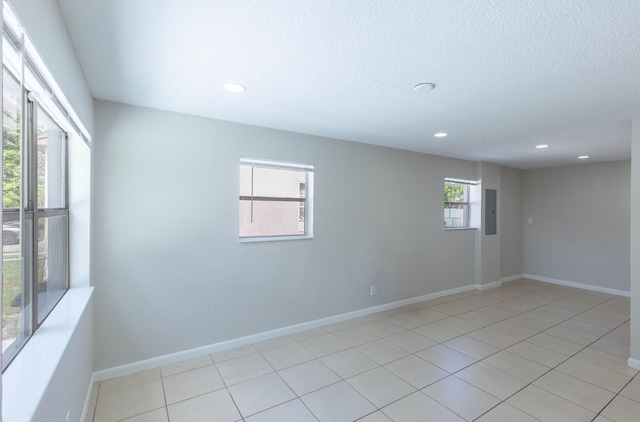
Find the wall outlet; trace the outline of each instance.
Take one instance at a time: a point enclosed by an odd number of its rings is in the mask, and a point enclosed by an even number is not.
[[[377,295],[377,286],[373,285],[370,288],[370,295],[373,296]]]
[[[530,216],[527,221],[529,223],[527,224],[532,224],[533,222],[533,220]]]

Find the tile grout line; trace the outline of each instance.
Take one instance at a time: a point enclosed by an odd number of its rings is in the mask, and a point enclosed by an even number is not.
[[[260,355],[274,371],[275,375],[276,373],[280,379],[291,391],[295,395],[295,399],[287,400],[286,402],[277,404],[266,409],[260,411],[250,416],[256,415],[262,412],[272,409],[285,403],[288,403],[295,400],[299,400],[316,420],[319,420],[316,416],[298,394],[286,380],[280,375],[279,371],[275,369],[269,360],[262,354],[263,350],[257,350]],[[316,360],[320,361],[322,363],[319,358],[318,358],[309,351],[302,345],[298,343],[299,342],[291,337],[294,343],[297,344],[313,356],[315,358],[308,361],[302,362],[298,364],[299,365]],[[293,367],[297,365],[293,365],[280,369],[282,370]],[[266,350],[274,349],[281,346],[277,346],[269,349],[263,349]],[[341,380],[343,379],[336,374]],[[330,384],[331,385],[338,384],[336,383]],[[318,337],[325,334],[320,334]],[[328,368],[330,370],[332,369]]]
[[[212,359],[211,354],[206,355],[208,356],[217,372],[224,386],[223,388],[224,388],[231,399],[237,411],[241,418],[241,422],[245,420],[244,416],[241,412],[233,396],[229,390],[229,388],[226,382],[222,376],[219,369],[215,363],[213,357]],[[214,390],[217,391],[219,390]]]
[[[160,379],[163,393],[163,397],[165,404],[164,408],[166,416],[167,416],[167,421],[169,421],[169,414],[168,409],[169,405],[167,399],[164,384],[164,377],[162,373],[161,367],[157,367],[160,374]]]
[[[587,345],[584,345],[584,347],[571,355],[568,355],[567,359],[564,360],[553,367],[549,368],[550,369],[532,381],[528,384],[524,386],[508,397],[506,399],[502,400],[501,399],[496,397],[500,402],[482,414],[478,416],[478,418],[482,417],[485,414],[489,412],[494,408],[505,402],[514,395],[521,391],[525,388],[532,384],[536,381],[542,377],[567,361],[585,349],[589,347],[596,342],[605,337],[622,326],[622,325],[626,324],[629,320],[627,318],[627,320],[621,323],[613,329],[609,329],[609,331],[604,334],[593,341]],[[516,314],[511,316],[507,318],[502,319],[497,322],[484,326],[475,330],[469,331],[468,333],[462,334],[459,336],[454,337],[448,340],[447,341],[466,335],[472,332],[480,330],[480,329],[489,327],[489,326],[497,324],[506,320],[523,314],[532,311],[559,301],[584,293],[585,292],[579,291],[561,298],[555,299],[551,302],[546,303],[534,308],[528,310],[519,314]],[[514,344],[510,346],[509,347],[511,347],[515,345],[523,342],[530,338],[535,336],[554,327],[574,318],[577,316],[582,314],[601,305],[617,298],[618,296],[614,295],[614,296],[590,307],[566,319],[546,328],[543,330],[537,332],[537,333],[525,338]],[[452,373],[451,372],[449,376],[453,375],[454,376],[459,372],[479,362],[481,362],[494,355],[498,353],[507,349],[508,347],[507,348],[500,349],[499,351],[487,356],[484,358],[480,359],[475,362]],[[543,289],[538,289],[530,292],[519,295],[513,297],[500,302],[496,302],[496,303],[490,305],[484,306],[485,307],[492,306],[499,303],[503,302],[507,302],[516,298],[524,296],[528,294],[535,294],[536,291],[540,291],[546,289],[546,288],[541,288]],[[496,368],[492,366],[492,368],[493,368],[505,374],[513,377],[513,375],[507,373],[498,368]],[[483,307],[470,310],[464,313],[476,311],[483,308]],[[476,388],[479,388],[471,384],[467,383],[466,381],[457,377],[455,377],[466,383]],[[550,349],[547,348],[543,346],[538,346],[552,351],[557,353],[557,351]],[[558,396],[559,398],[566,400],[569,402],[573,403],[573,402],[564,398],[565,397]],[[480,389],[482,391],[494,397],[496,396],[494,396],[484,390]],[[451,411],[453,411],[454,410],[447,408],[444,404],[440,403],[442,405],[446,408]],[[452,317],[463,314],[461,313],[462,314],[451,315],[448,317]],[[542,389],[545,391],[551,394],[557,395],[554,393],[548,392],[549,391]],[[551,288],[555,287],[556,286],[551,286],[547,288]],[[565,375],[575,378],[570,375],[566,374]],[[590,324],[585,322],[585,324],[593,325],[594,324]],[[476,340],[485,343],[481,340],[480,340],[476,339]],[[529,327],[524,327],[520,326],[520,327],[529,329],[527,328]],[[529,360],[527,358],[523,357],[522,358]],[[576,378],[576,380],[582,381],[583,380],[580,380]],[[618,392],[614,398],[619,394]],[[523,413],[527,414],[529,413],[527,413],[523,411]],[[438,326],[437,321],[435,321],[435,322]],[[518,325],[519,327],[518,323],[513,325]],[[549,334],[547,335],[552,335],[553,337],[553,334]],[[443,344],[444,342],[440,343],[438,344]],[[514,377],[515,378],[519,379],[520,378]],[[517,409],[521,411],[523,410],[519,409]],[[599,328],[603,328],[605,327],[601,327]],[[497,332],[501,334],[503,333]],[[506,335],[508,334],[504,334],[502,335]],[[534,417],[534,419],[538,419],[536,418]],[[464,355],[464,352],[460,352],[463,353]],[[460,299],[461,300],[465,298]],[[445,347],[447,347],[446,344]],[[446,328],[448,327],[443,327]],[[569,340],[564,340],[567,341]],[[579,343],[574,343],[577,344]],[[607,368],[602,368],[605,369]]]
[[[445,377],[435,381],[432,383],[420,389],[416,389],[416,390],[408,394],[407,395],[397,399],[382,407],[383,408],[379,408],[375,405],[373,406],[377,408],[376,409],[373,413],[377,412],[378,411],[382,411],[382,409],[388,406],[409,396],[416,393],[417,392],[421,392],[429,397],[431,397],[422,391],[423,389],[428,387],[428,386],[436,383],[437,382],[450,376],[455,376],[455,374],[466,368],[484,360],[491,356],[504,350],[505,349],[503,349],[484,358],[478,360],[472,364],[469,365],[454,372],[450,372],[445,370],[445,372],[446,372],[450,374]],[[572,294],[564,297],[563,298],[555,299],[551,302],[546,303],[539,306],[526,311],[519,314],[514,315],[506,319],[512,318],[514,316],[520,315],[529,311],[534,310],[547,305],[554,302],[565,299],[572,296],[582,293],[583,292],[576,292]],[[584,311],[581,312],[571,317],[557,323],[552,326],[547,328],[542,331],[545,331],[554,326],[562,323],[578,315],[602,304],[602,303],[606,303],[609,300],[614,299],[612,298],[609,299],[592,306]],[[484,306],[485,307],[492,306],[497,304],[503,302],[509,301],[515,298],[527,295],[527,294],[531,294],[531,292],[527,293],[523,293],[523,294],[512,297],[503,301],[496,302],[492,304]],[[504,319],[503,319],[493,323],[479,328],[475,330],[469,331],[471,332],[479,330],[498,323],[504,321]],[[459,416],[462,417],[462,415],[458,415],[456,412],[451,409],[450,409],[445,405],[441,403],[440,404],[450,411]],[[522,340],[517,343],[514,343],[514,345],[519,343],[540,333],[541,332],[539,332],[535,334]],[[405,349],[402,349],[410,353],[410,355],[416,356],[417,358],[422,359],[414,353],[411,352]],[[465,334],[461,334],[448,340],[445,341],[448,341],[465,335],[469,333],[467,333]],[[507,400],[510,396],[506,399],[502,400],[496,397],[496,399],[501,400],[496,406],[497,406]],[[555,368],[555,367],[553,367],[536,379],[536,380]],[[472,312],[482,308],[484,307],[482,307],[474,309],[462,313]],[[547,288],[552,288],[556,286],[549,286],[551,287],[547,287],[540,289],[539,289],[535,291],[542,290],[543,290]],[[572,357],[574,355],[570,356],[564,361],[557,365],[556,366],[556,367],[564,362]],[[364,373],[371,371],[378,368],[374,368],[363,372]],[[393,315],[389,317],[384,317],[383,319],[389,320],[390,317],[395,316]],[[412,331],[412,329],[404,327],[406,331]],[[393,361],[388,362],[387,364],[394,362],[403,358],[400,358]],[[385,338],[390,336],[386,336],[381,338],[381,339],[385,340],[387,339]],[[526,388],[526,387],[531,384],[528,384],[521,388],[523,389]],[[461,380],[463,382],[467,383],[466,381],[456,377],[456,378]],[[493,368],[501,372],[505,373],[497,368]],[[345,383],[347,379],[342,379],[342,377],[340,377]],[[468,385],[470,385],[475,388],[479,388],[471,384]],[[384,367],[384,365],[382,365],[378,364],[379,367]],[[456,315],[451,315],[447,317],[453,317]],[[489,393],[481,389],[481,391],[483,391],[488,394],[490,394]],[[443,344],[443,342],[438,342],[438,344]],[[356,392],[358,392],[362,397],[362,394],[356,390]],[[614,330],[610,330],[606,335],[612,331]],[[398,347],[402,348],[402,346],[396,345]],[[487,411],[487,412],[494,408],[493,407]],[[521,390],[517,390],[515,394]],[[355,346],[350,348],[355,349]],[[368,328],[364,327],[362,328],[364,328],[368,330]],[[506,374],[507,375],[512,376],[512,375],[504,373]],[[357,374],[353,376],[356,376],[361,374]],[[388,321],[392,323],[394,322],[392,321]],[[481,341],[482,343],[481,339],[476,341]],[[326,386],[322,388],[326,388],[328,386]],[[392,341],[391,343],[395,345]],[[363,418],[367,416],[366,414]],[[434,322],[437,324],[437,321]],[[526,327],[521,327],[524,328],[528,328]],[[455,299],[453,300],[457,300],[459,299]],[[444,327],[442,328],[446,328],[448,327]],[[392,334],[390,335],[394,335],[396,334]],[[430,324],[431,322],[427,323]],[[594,342],[597,341],[596,339]],[[587,345],[585,348],[588,347]],[[496,396],[491,395],[494,397]],[[436,399],[431,398],[434,400]],[[478,416],[481,417],[482,415]],[[461,300],[465,298],[460,299]],[[447,347],[446,344],[445,347]],[[422,308],[425,309],[427,308]],[[373,333],[376,334],[378,333]],[[376,341],[378,340],[373,340]],[[516,378],[518,377],[513,377]],[[312,392],[308,393],[309,394]]]
[[[441,327],[449,330],[456,331],[438,324],[436,323],[441,320],[454,317],[471,312],[476,312],[479,310],[511,301],[518,298],[521,298],[530,294],[536,294],[536,292],[541,292],[547,289],[558,287],[556,286],[548,286],[546,287],[541,287],[533,290],[529,289],[525,292],[523,292],[514,296],[507,297],[503,296],[503,299],[493,303],[471,309],[469,309],[458,306],[461,309],[465,309],[465,311],[452,315],[446,314],[447,317],[432,321],[427,320],[411,315],[415,318],[421,319],[426,322],[423,324],[413,328],[408,328],[389,319],[392,317],[403,313],[409,314],[410,310],[404,310],[399,312],[398,314],[386,316],[374,320],[351,325],[348,324],[343,328],[339,330],[329,332],[321,333],[315,336],[309,337],[310,338],[318,337],[322,335],[328,334],[339,341],[346,344],[349,347],[343,350],[328,354],[327,356],[347,350],[354,350],[359,353],[363,353],[356,349],[358,347],[371,342],[376,341],[383,340],[409,353],[408,355],[391,361],[384,364],[380,364],[374,361],[376,363],[377,367],[362,372],[354,375],[348,378],[344,378],[338,374],[336,372],[321,361],[321,357],[318,357],[312,353],[296,339],[291,336],[292,342],[286,344],[297,344],[312,355],[313,359],[294,365],[288,366],[281,369],[282,370],[313,361],[318,361],[326,367],[341,380],[336,382],[315,390],[308,392],[301,396],[297,394],[280,374],[266,358],[263,353],[264,351],[281,346],[276,346],[262,350],[255,349],[257,353],[264,359],[271,368],[278,376],[280,380],[284,382],[287,387],[295,394],[295,399],[284,402],[287,403],[293,400],[299,399],[314,417],[316,417],[314,413],[307,407],[305,402],[302,399],[302,397],[319,390],[341,382],[344,382],[357,393],[370,403],[371,403],[376,410],[358,419],[364,418],[373,413],[380,411],[384,408],[417,392],[421,392],[426,395],[422,390],[435,383],[450,376],[454,376],[459,372],[477,363],[485,360],[492,356],[513,346],[521,343],[529,339],[554,327],[572,319],[579,315],[580,315],[615,299],[619,296],[613,296],[582,311],[568,318],[561,315],[556,316],[561,317],[565,318],[565,319],[540,331],[538,330],[534,330],[528,327],[522,326],[516,323],[509,323],[524,329],[529,329],[533,331],[537,331],[536,333],[517,342],[507,347],[501,349],[496,352],[482,358],[471,364],[459,369],[454,372],[445,371],[448,375],[422,388],[418,388],[410,384],[413,389],[413,391],[405,396],[391,402],[380,408],[372,403],[357,390],[348,383],[347,380],[354,377],[382,367],[383,369],[388,364],[404,358],[408,356],[414,356],[422,360],[425,360],[416,354],[422,351],[412,352],[397,344],[386,339],[389,337],[404,332],[411,332],[417,335],[421,335],[412,331],[415,329],[430,324],[435,324]],[[351,346],[332,334],[338,331],[354,327],[359,327],[370,332],[379,337],[378,339],[369,341],[357,346]],[[472,330],[466,333],[462,333],[443,342],[435,341],[436,344],[430,347],[435,347],[435,345],[442,345],[445,347],[449,347],[443,343],[461,337],[466,336],[470,333],[498,324],[512,318],[543,307],[584,293],[581,288],[579,291],[575,291],[569,295],[556,299],[540,295],[546,299],[552,299],[552,302],[542,303],[540,305],[522,312],[503,318],[499,318],[491,317],[497,319],[497,321],[480,327],[474,330]],[[500,401],[496,406],[500,405],[523,389],[532,384],[540,378],[564,363],[582,351],[613,332],[629,321],[627,320],[612,329],[611,329],[590,343],[571,355],[570,355],[564,360],[548,370],[538,377],[505,399]],[[367,327],[361,327],[368,322],[382,321],[385,320],[400,327],[404,330],[398,333],[394,333],[381,337],[375,332],[374,332]],[[453,298],[438,304],[446,304],[448,303],[453,306],[457,306],[451,302],[462,300],[476,296],[481,297],[485,297],[489,295],[483,295],[481,291],[480,293],[467,295],[457,298]],[[244,417],[237,406],[229,391],[229,387],[220,373],[216,363],[211,358],[212,363],[221,379],[225,388],[232,399],[236,408],[244,421]],[[167,416],[168,418],[168,405],[166,401],[166,396],[164,389],[163,377],[161,373],[161,377],[165,402],[166,406]],[[255,415],[282,404],[281,403],[274,406],[267,408],[255,413]],[[490,365],[494,369],[506,374],[507,375],[512,377],[514,376]],[[423,309],[430,309],[429,305],[428,305],[414,310]],[[628,384],[631,380],[613,397],[615,398]],[[471,338],[484,344],[484,341],[468,336]],[[499,331],[494,331],[495,333],[510,336]],[[555,350],[542,346],[538,346],[555,352]],[[578,321],[591,325],[595,325],[583,321]],[[568,311],[573,311],[572,309],[564,308]],[[432,341],[428,336],[422,336]],[[457,377],[456,378],[466,383],[467,382]],[[443,406],[450,411],[453,411],[444,405]],[[523,356],[518,356],[524,359],[528,359]],[[511,304],[515,306],[522,306],[517,304]],[[488,394],[489,393],[481,389],[480,390]],[[596,324],[595,327],[606,328],[598,326]],[[473,321],[468,321],[462,318],[458,318],[470,322]],[[492,344],[486,343],[487,344],[494,347]],[[637,374],[637,372],[632,379],[633,380]],[[405,382],[406,382],[403,378],[399,378]],[[485,413],[489,412],[494,406]],[[251,379],[256,379],[260,377],[256,377]],[[97,388],[100,389],[100,383]],[[202,395],[191,397],[192,398],[197,397]],[[432,365],[434,365],[427,361],[426,362]],[[250,381],[250,379],[242,382]],[[476,388],[473,384],[469,384]],[[94,410],[94,418],[95,416],[95,408]],[[489,314],[485,316],[490,317]],[[299,341],[306,340],[307,339],[303,339]],[[234,358],[226,360],[233,360]],[[564,374],[566,375],[572,377],[568,374]],[[97,407],[97,400],[96,402],[96,409]],[[522,380],[517,377],[513,377],[516,378]],[[481,415],[477,417],[483,417]],[[613,311],[608,311],[614,313]],[[464,352],[459,352],[464,354]],[[557,397],[564,398],[559,396]],[[365,355],[365,357],[369,357]],[[550,335],[554,334],[547,334]]]
[[[513,394],[505,399],[506,400],[501,400],[500,398],[496,397],[489,393],[481,389],[480,390],[492,396],[501,401],[497,404],[496,405],[489,409],[484,413],[477,417],[479,418],[480,417],[491,410],[507,400],[511,397],[516,394],[523,389],[530,385],[538,379],[545,375],[549,372],[554,369],[558,366],[565,362],[576,354],[588,347],[592,344],[599,340],[601,338],[607,335],[611,332],[618,328],[622,325],[623,325],[628,321],[625,321],[617,327],[611,330],[599,338],[595,340],[591,343],[573,354],[574,355],[569,355],[565,360],[561,362],[557,365],[551,368],[533,381],[523,387],[519,390],[518,390]],[[526,338],[519,341],[508,347],[511,347],[516,344],[518,344],[534,336],[539,334],[544,331],[548,330],[548,329],[567,321],[568,320],[574,318],[574,317],[594,308],[615,298],[615,296],[612,298],[610,298],[590,307],[590,308],[586,309],[583,311],[571,317],[557,323],[547,328],[546,329]],[[553,301],[546,304],[543,304],[535,308],[526,311],[501,320],[492,324],[479,328],[475,330],[469,331],[469,333],[472,332],[485,328],[491,325],[497,324],[500,322],[504,322],[505,320],[522,314],[542,307],[550,304],[576,295],[581,293],[583,293],[579,291],[562,298],[554,299]],[[460,369],[456,371],[451,373],[446,377],[434,382],[432,384],[448,377],[449,376],[455,376],[455,374],[471,366],[488,358],[489,357],[494,355],[504,350],[505,349],[503,349],[489,355],[484,358],[480,359],[475,362]],[[521,295],[516,296],[500,302],[497,302],[493,304],[485,306],[484,307],[493,306],[494,305],[502,302],[506,302],[515,298],[519,297],[524,296],[527,294],[531,294],[531,292],[529,293],[525,293]],[[436,400],[436,401],[442,405],[450,411],[461,417],[463,416],[461,415],[460,415],[442,403],[441,403]],[[464,380],[457,377],[456,378],[466,383],[475,388],[479,388],[474,385],[469,383]],[[461,334],[446,341],[449,341],[459,337],[467,335],[468,333],[464,334]],[[472,312],[478,309],[482,309],[483,307],[481,307],[473,310],[470,310],[462,313]],[[541,290],[543,290],[547,288],[552,288],[556,286],[551,286],[549,287],[548,287],[536,290],[536,291]],[[505,371],[502,371],[498,368],[493,368],[499,371],[505,373],[503,372]],[[422,391],[423,389],[429,387],[427,386],[422,389],[418,389],[418,391]],[[397,401],[407,397],[408,395],[406,396],[396,400]],[[448,317],[453,317],[457,315],[452,315]],[[475,339],[478,341],[482,342],[483,341]],[[504,373],[507,374],[506,375],[512,376],[512,375]],[[440,343],[438,344],[443,344],[444,342]],[[463,352],[457,351],[459,352],[464,354]],[[471,356],[470,357],[474,359],[476,359]],[[564,399],[563,397],[557,396],[559,397]],[[449,371],[444,370],[448,373]],[[419,358],[421,357],[417,356],[415,356]],[[389,404],[390,406],[393,402]],[[522,328],[526,328],[528,327],[524,327]],[[384,406],[384,407],[388,406],[388,405]],[[463,297],[461,300],[464,299]],[[381,410],[381,407],[380,409],[377,410]],[[445,347],[447,347],[446,344]],[[415,353],[412,354],[415,355]],[[461,314],[456,314],[459,315]],[[437,325],[437,320],[436,323]],[[443,327],[446,328],[448,327]],[[487,344],[489,343],[484,343]],[[397,346],[400,347],[402,346]],[[539,346],[542,347],[544,346]],[[440,368],[443,369],[445,368]],[[518,377],[513,377],[516,378]]]
[[[638,374],[636,374],[621,388],[619,392],[614,395],[607,403],[607,404],[600,409],[600,410],[592,420],[592,422],[600,416],[605,409],[613,402],[628,385],[636,378]]]
[[[627,323],[630,320],[625,321],[609,331],[587,345],[586,345],[581,349],[571,355],[570,355],[564,360],[553,367],[552,367],[547,371],[539,376],[529,383],[512,394],[490,409],[489,409],[484,413],[476,418],[477,419],[481,417],[485,414],[489,412],[494,408],[498,406],[529,386],[533,384],[533,383],[552,371],[556,369],[556,368],[575,356],[579,353],[588,348],[593,344],[595,343],[623,325]],[[558,323],[546,329],[545,331],[564,322],[573,318],[594,308],[615,298],[615,297],[607,300],[597,305],[592,306],[591,308],[587,309],[564,321]],[[549,393],[559,397],[570,402],[583,408],[594,413],[596,413],[589,409],[585,408],[582,406],[570,400],[549,391],[541,387],[535,387],[540,388],[545,391]],[[618,393],[617,392],[611,400],[611,401],[617,397],[622,390],[621,388]],[[577,380],[582,381],[578,378],[576,378],[568,374],[564,374],[566,375]],[[516,344],[518,344],[522,342],[527,340],[529,338],[534,337],[532,336],[529,337]],[[601,412],[609,404],[607,403],[600,411]],[[518,410],[528,414],[528,413],[523,411],[523,410],[518,408]],[[630,380],[625,386],[632,381]],[[484,359],[483,359],[477,362],[479,362],[483,360],[487,358],[484,358]],[[486,357],[494,356],[493,355],[493,354],[489,356]],[[596,416],[596,418],[599,413],[600,412],[598,412]],[[500,370],[499,368],[495,368],[495,369]],[[547,349],[553,351],[555,351],[551,349]],[[528,415],[532,417],[534,416],[532,415]],[[589,384],[593,385],[594,384],[588,383]],[[545,346],[541,346],[539,347],[543,347]],[[458,370],[456,373],[459,372]],[[487,394],[489,394],[488,391]],[[465,368],[461,369],[462,370]],[[509,375],[511,374],[506,374]]]

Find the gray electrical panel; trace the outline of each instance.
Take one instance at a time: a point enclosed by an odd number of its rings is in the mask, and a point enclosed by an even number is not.
[[[494,189],[485,189],[485,235],[497,235],[497,191]]]

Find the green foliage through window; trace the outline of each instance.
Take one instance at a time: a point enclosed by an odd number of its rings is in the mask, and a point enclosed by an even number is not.
[[[445,182],[444,193],[444,202],[466,202],[465,197],[465,185],[457,183],[449,182]]]
[[[2,131],[3,153],[2,151],[3,173],[3,208],[9,208],[16,209],[20,207],[20,195],[21,167],[20,163],[21,155],[21,148],[20,129],[21,125],[20,104],[20,86],[17,80],[9,75],[4,69],[3,76],[3,108]]]

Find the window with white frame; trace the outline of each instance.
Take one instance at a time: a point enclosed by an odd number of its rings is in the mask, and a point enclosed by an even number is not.
[[[89,144],[88,135],[57,85],[11,11],[5,5],[3,14],[2,85],[2,167],[3,171],[2,186],[2,300],[2,370],[6,369],[30,337],[34,334],[69,288],[69,246],[68,149],[69,130],[80,135]]]
[[[314,169],[312,165],[288,163],[264,160],[241,158],[239,169],[239,238],[249,240],[272,240],[278,238],[308,238],[312,236],[312,225],[313,175]]]
[[[444,187],[444,228],[464,228],[469,227],[469,206],[470,190],[471,186],[476,185],[473,181],[445,178]]]

